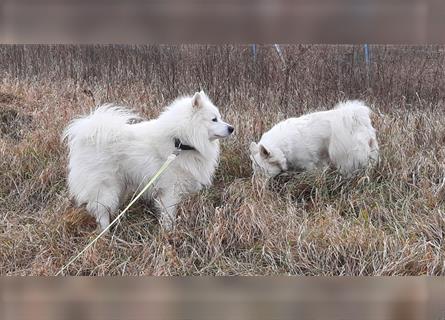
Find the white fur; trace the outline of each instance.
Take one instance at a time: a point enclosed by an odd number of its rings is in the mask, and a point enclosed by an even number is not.
[[[64,131],[63,138],[68,140],[69,152],[69,169],[68,184],[70,193],[79,205],[85,204],[88,211],[95,217],[102,229],[106,228],[110,222],[110,215],[116,212],[124,199],[127,192],[132,192],[142,188],[157,171],[175,149],[174,138],[179,138],[183,144],[193,146],[196,150],[183,150],[157,182],[155,188],[144,195],[147,199],[155,198],[161,212],[161,224],[167,229],[171,228],[175,220],[175,208],[184,193],[199,191],[204,186],[210,185],[219,159],[219,139],[229,135],[234,128],[222,121],[218,110],[202,91],[192,96],[177,98],[157,119],[129,125],[130,119],[138,117],[124,108],[108,104],[98,108],[90,115],[73,121]]]
[[[378,160],[378,144],[376,138],[375,130],[372,126],[370,118],[370,110],[362,101],[349,101],[337,104],[332,110],[312,113],[296,118],[290,118],[277,124],[270,130],[264,134],[258,144],[252,142],[250,146],[251,160],[255,172],[261,172],[270,177],[288,170],[311,170],[329,165],[333,165],[343,175],[350,176],[358,169],[366,167],[369,163]]]

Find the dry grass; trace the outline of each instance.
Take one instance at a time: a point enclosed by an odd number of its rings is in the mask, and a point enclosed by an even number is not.
[[[70,119],[98,103],[113,101],[130,105],[146,117],[156,116],[161,108],[180,93],[190,93],[202,87],[209,92],[227,120],[236,126],[236,135],[223,143],[222,157],[213,187],[191,196],[180,206],[176,230],[163,234],[150,207],[140,203],[105,237],[68,269],[71,275],[256,275],[279,274],[320,275],[445,275],[445,137],[443,48],[373,47],[370,71],[360,61],[360,47],[316,47],[293,46],[285,48],[286,65],[282,65],[272,48],[264,48],[254,63],[248,47],[95,47],[0,47],[0,71],[4,79],[0,84],[0,274],[21,275],[52,275],[96,235],[94,220],[83,211],[72,206],[66,190],[66,149],[60,142],[60,133]],[[247,146],[276,121],[312,110],[326,108],[343,98],[362,98],[372,105],[382,156],[382,162],[363,176],[344,181],[333,172],[319,172],[281,177],[265,185],[252,177]]]

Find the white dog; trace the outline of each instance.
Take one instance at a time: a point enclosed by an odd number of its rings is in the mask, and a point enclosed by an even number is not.
[[[229,136],[234,130],[232,126],[222,121],[218,110],[202,90],[193,96],[179,98],[170,105],[157,119],[133,124],[128,123],[137,116],[124,108],[111,105],[104,105],[96,109],[91,115],[75,120],[65,129],[63,139],[68,139],[69,153],[69,173],[68,180],[69,190],[78,205],[86,204],[86,208],[90,214],[94,216],[102,229],[106,228],[110,222],[110,215],[117,211],[127,192],[131,192],[143,187],[176,148],[181,150],[178,156],[157,182],[155,188],[144,196],[149,199],[153,197],[161,210],[161,225],[168,230],[173,226],[176,213],[175,208],[184,193],[195,192],[206,186],[210,185],[219,159],[219,139]]]
[[[269,177],[275,176],[282,172],[289,170],[303,171],[332,165],[343,175],[350,176],[358,169],[366,167],[369,163],[378,160],[378,146],[375,131],[371,124],[369,108],[362,101],[348,101],[338,104],[333,110],[312,113],[296,118],[291,118],[277,124],[269,131],[264,134],[258,144],[252,142],[250,146],[251,159],[254,171],[262,173]]]

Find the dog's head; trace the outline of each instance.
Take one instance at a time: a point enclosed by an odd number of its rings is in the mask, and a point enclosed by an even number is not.
[[[281,150],[265,146],[261,143],[257,144],[253,141],[250,145],[250,158],[252,162],[252,167],[255,173],[264,175],[268,177],[273,177],[288,169],[287,166],[287,162],[285,157]]]
[[[200,92],[196,92],[191,99],[191,103],[193,116],[192,125],[202,127],[206,129],[210,141],[226,137],[233,133],[234,127],[227,123],[223,121],[219,112],[215,105],[211,102],[207,95],[202,91]]]

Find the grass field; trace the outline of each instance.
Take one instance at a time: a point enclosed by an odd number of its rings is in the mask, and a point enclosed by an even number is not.
[[[121,47],[113,46],[78,47],[74,46],[0,46],[0,275],[52,275],[97,235],[95,220],[71,204],[66,187],[67,150],[60,140],[61,131],[73,117],[88,112],[95,104],[114,102],[130,106],[146,118],[156,117],[165,105],[181,94],[190,94],[203,88],[219,107],[224,118],[236,128],[235,136],[223,141],[221,161],[212,187],[189,197],[179,206],[176,230],[168,233],[161,232],[153,209],[139,202],[112,231],[71,266],[66,273],[73,275],[259,275],[282,274],[311,275],[445,275],[445,52],[443,47],[413,47],[371,46],[371,63],[365,64],[361,46],[283,46],[283,61],[271,46],[260,46],[255,60],[248,46]],[[341,99],[364,99],[374,111],[373,122],[377,130],[382,160],[377,167],[356,178],[343,180],[333,172],[319,172],[282,177],[266,184],[253,178],[248,155],[248,145],[277,121],[311,111],[330,108]]]

